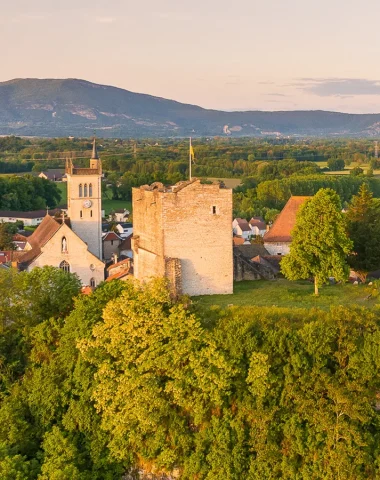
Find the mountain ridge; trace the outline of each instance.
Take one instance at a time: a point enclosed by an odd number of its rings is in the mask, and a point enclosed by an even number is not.
[[[93,83],[87,80],[73,78],[59,79],[17,78],[0,83],[0,134],[7,134],[41,136],[90,136],[95,130],[98,136],[109,137],[128,137],[209,136],[222,135],[258,137],[272,135],[297,136],[355,136],[372,137],[380,134],[380,114],[357,114],[317,110],[273,111],[249,110],[232,112],[205,108],[143,93],[137,93],[118,87]]]

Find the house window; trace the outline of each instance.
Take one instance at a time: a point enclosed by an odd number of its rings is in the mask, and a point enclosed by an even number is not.
[[[86,183],[84,186],[84,197],[87,197],[88,195],[88,187]]]
[[[90,280],[90,286],[94,288],[96,285],[95,279],[92,277]]]
[[[215,215],[216,215],[217,211],[217,207],[215,206],[213,206],[212,209],[212,214]]]
[[[68,253],[67,242],[66,237],[62,237],[61,244],[61,252],[64,253]]]
[[[93,191],[92,185],[90,182],[89,187],[89,196],[92,197]]]
[[[82,197],[83,195],[83,187],[81,183],[79,186],[79,197]]]
[[[59,268],[68,273],[70,272],[70,266],[68,262],[66,261],[62,261],[59,266]]]
[[[111,242],[111,246],[113,246],[114,241],[112,239]]]

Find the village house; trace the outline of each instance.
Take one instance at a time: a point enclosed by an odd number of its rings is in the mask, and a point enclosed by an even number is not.
[[[109,215],[109,221],[113,221],[119,223],[127,222],[129,218],[130,214],[130,212],[126,209],[119,209]]]
[[[245,239],[249,239],[252,235],[252,231],[250,226],[247,220],[240,218],[235,218],[233,221],[232,225],[234,234]]]
[[[108,282],[115,279],[124,281],[129,279],[133,274],[133,270],[131,262],[131,259],[128,258],[115,263],[109,267],[108,266],[107,273],[108,275],[106,281]]]
[[[112,231],[111,231],[104,234],[103,235],[103,258],[107,261],[113,258],[114,254],[119,254],[119,247],[123,240],[116,232]]]
[[[47,210],[41,210],[25,212],[15,211],[10,211],[2,210],[0,213],[0,223],[10,223],[23,222],[24,226],[36,226],[40,224],[47,213]],[[53,216],[60,210],[55,209],[50,211]]]
[[[132,234],[131,234],[122,241],[118,248],[119,248],[119,257],[126,257],[133,258],[133,253],[131,244],[132,240]]]
[[[41,172],[38,176],[38,177],[52,181],[57,182],[67,181],[67,177],[64,169],[48,169],[45,171]]]
[[[267,226],[266,223],[262,217],[252,217],[250,221],[248,222],[253,236],[264,236],[267,230]]]
[[[129,222],[122,222],[118,224],[117,224],[115,228],[115,232],[119,234],[122,238],[126,238],[127,237],[133,233],[133,224]]]
[[[285,255],[289,253],[291,241],[291,233],[296,223],[296,216],[300,208],[306,201],[313,197],[307,196],[292,196],[288,201],[271,228],[263,237],[266,250],[272,255]]]

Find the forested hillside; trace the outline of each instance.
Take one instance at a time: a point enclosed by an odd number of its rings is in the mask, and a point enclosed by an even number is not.
[[[95,130],[104,137],[140,138],[149,136],[164,137],[202,136],[211,135],[253,136],[260,137],[268,134],[325,136],[334,135],[374,136],[379,133],[380,114],[349,114],[321,111],[285,111],[273,112],[257,111],[229,112],[204,109],[198,106],[185,104],[171,100],[133,92],[110,86],[100,85],[77,79],[16,79],[0,83],[0,134],[11,134],[41,136],[87,136]]]
[[[116,480],[135,471],[161,476],[173,472],[182,479],[249,479],[302,478],[354,480],[379,478],[379,414],[376,401],[380,386],[380,320],[378,309],[336,307],[330,311],[252,307],[199,309],[186,299],[173,304],[163,281],[157,281],[143,287],[131,282],[114,281],[101,286],[91,295],[72,298],[79,290],[78,280],[60,270],[46,267],[42,270],[15,275],[0,270],[1,308],[0,363],[0,477],[5,480],[61,479]]]

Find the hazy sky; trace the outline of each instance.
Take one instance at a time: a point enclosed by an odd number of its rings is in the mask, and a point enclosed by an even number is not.
[[[320,109],[350,112],[380,112],[380,0],[188,0],[0,0],[0,36],[1,54],[0,81],[21,77],[54,78],[78,78],[218,109],[262,109],[269,110]]]

